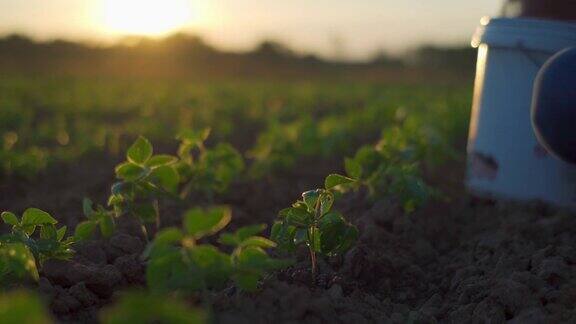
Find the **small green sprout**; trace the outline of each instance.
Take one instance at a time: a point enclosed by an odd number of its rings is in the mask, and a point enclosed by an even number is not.
[[[207,322],[207,316],[205,312],[201,310],[189,307],[185,301],[172,296],[151,294],[142,292],[129,292],[121,295],[117,303],[103,310],[100,317],[103,324],[145,323],[160,323],[183,324],[202,324]]]
[[[302,194],[302,200],[298,200],[289,208],[280,211],[279,216],[280,220],[275,223],[272,229],[271,238],[278,243],[280,249],[289,252],[295,251],[298,246],[305,245],[309,251],[312,269],[312,275],[314,279],[317,272],[317,254],[328,256],[334,256],[346,252],[353,244],[358,236],[358,229],[348,222],[343,215],[332,209],[335,198],[334,191],[343,186],[354,184],[354,179],[335,174],[331,174],[325,180],[325,188],[308,191]]]
[[[224,244],[235,246],[234,250],[230,256],[209,244],[202,244],[198,241],[218,232],[229,224],[231,217],[231,211],[225,207],[217,207],[206,210],[197,208],[187,211],[184,217],[184,231],[177,228],[167,228],[160,231],[144,253],[144,257],[148,259],[148,264],[146,274],[148,286],[155,292],[178,291],[190,292],[214,288],[223,287],[230,279],[234,280],[239,287],[250,291],[256,289],[258,280],[268,271],[286,266],[287,262],[270,258],[264,249],[275,247],[275,243],[265,238],[255,235],[263,230],[263,226],[244,227],[233,234],[222,234],[220,241]]]
[[[140,220],[144,234],[148,237],[145,224],[154,223],[159,227],[160,221],[158,206],[158,200],[162,197],[168,197],[179,200],[177,193],[180,178],[175,166],[178,158],[168,155],[153,155],[153,148],[150,142],[144,137],[139,137],[136,141],[128,150],[126,155],[127,161],[117,166],[115,170],[117,178],[121,180],[112,186],[111,193],[108,204],[113,207],[117,217],[128,214],[133,216]]]
[[[0,236],[0,278],[5,278],[13,275],[20,278],[27,272],[33,279],[37,280],[38,276],[36,268],[41,266],[47,259],[57,259],[66,260],[70,259],[73,255],[72,245],[74,241],[72,237],[64,238],[66,231],[66,226],[59,228],[56,227],[57,221],[48,213],[36,208],[30,208],[25,210],[20,220],[15,214],[8,212],[4,212],[0,215],[4,223],[12,226],[11,233]],[[37,238],[33,237],[35,233],[38,233]]]
[[[356,180],[354,187],[365,186],[368,190],[370,197],[377,198],[388,196],[396,197],[406,212],[410,213],[427,202],[431,195],[435,194],[434,190],[428,186],[422,178],[418,159],[423,154],[416,144],[411,145],[408,140],[403,141],[398,138],[392,141],[385,137],[377,146],[365,146],[359,149],[353,158],[345,158],[345,169],[348,176]]]
[[[103,206],[99,205],[94,209],[94,204],[90,199],[86,198],[83,201],[83,212],[87,219],[87,220],[78,224],[75,229],[75,241],[81,241],[89,239],[94,233],[97,228],[98,228],[103,237],[108,238],[113,234],[116,226],[115,223],[114,212],[106,210]]]
[[[235,247],[231,255],[231,260],[233,268],[232,278],[238,287],[247,291],[253,291],[257,289],[258,282],[267,272],[287,267],[293,263],[289,260],[281,260],[270,258],[264,249],[276,248],[276,243],[268,239],[257,235],[267,229],[265,224],[242,227],[232,234],[228,233],[221,234],[219,241],[223,244]]]
[[[177,168],[183,184],[185,184],[181,196],[185,197],[192,192],[202,192],[212,199],[213,193],[221,193],[226,191],[232,181],[238,177],[244,168],[244,161],[241,154],[230,145],[226,143],[219,143],[213,148],[207,148],[204,144],[210,134],[210,129],[205,129],[200,131],[186,130],[181,132],[177,137],[181,142],[178,150],[178,154],[180,161]]]
[[[271,122],[267,129],[258,136],[255,146],[248,153],[249,157],[255,160],[249,172],[254,176],[260,177],[269,173],[288,169],[293,167],[297,161],[297,157],[306,156],[310,156],[317,154],[321,151],[322,138],[318,131],[318,127],[312,118],[307,116],[298,119],[293,122],[282,124],[276,121]]]

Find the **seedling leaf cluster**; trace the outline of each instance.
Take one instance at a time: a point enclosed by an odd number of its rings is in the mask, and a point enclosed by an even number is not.
[[[324,188],[307,191],[302,194],[302,199],[295,202],[291,207],[279,211],[279,219],[272,228],[271,237],[278,244],[280,249],[289,252],[293,252],[300,246],[305,246],[309,249],[313,278],[317,273],[317,254],[328,256],[335,256],[346,252],[354,243],[358,236],[358,229],[348,222],[342,214],[332,209],[335,199],[334,190],[342,186],[354,184],[355,180],[341,175],[333,174],[326,178]]]
[[[200,131],[186,130],[181,132],[178,137],[180,141],[180,145],[178,149],[178,156],[180,160],[177,167],[184,186],[181,196],[186,196],[193,192],[199,192],[203,193],[211,199],[215,193],[221,193],[226,191],[233,180],[239,177],[245,166],[242,155],[230,145],[226,143],[218,143],[215,147],[211,148],[207,147],[205,143],[209,136],[211,131],[210,129],[204,129]]]
[[[374,146],[362,146],[353,157],[345,159],[344,164],[347,176],[355,180],[355,186],[343,187],[344,191],[363,186],[367,188],[370,196],[374,199],[386,197],[395,197],[407,213],[411,213],[423,205],[432,197],[439,194],[427,184],[422,176],[423,167],[422,162],[433,160],[428,156],[446,156],[438,152],[444,152],[449,149],[436,137],[412,126],[399,126],[384,131],[381,140]]]
[[[56,226],[58,222],[48,213],[36,208],[28,208],[24,212],[21,218],[10,212],[3,212],[1,216],[4,223],[11,226],[11,233],[0,236],[0,282],[10,282],[30,278],[34,280],[38,280],[38,270],[46,260],[53,259],[67,260],[71,258],[74,252],[72,248],[74,241],[73,237],[64,238],[67,229],[66,226],[58,228]]]
[[[215,288],[222,288],[229,280],[233,280],[237,286],[245,290],[252,291],[256,289],[258,282],[266,272],[287,266],[289,261],[273,259],[267,254],[266,249],[274,248],[277,244],[265,238],[257,235],[266,228],[262,225],[251,226],[242,228],[233,233],[222,233],[219,240],[222,244],[232,246],[233,250],[231,254],[224,252],[212,245],[200,242],[220,231],[228,225],[231,219],[231,211],[225,207],[216,207],[209,209],[203,209],[197,208],[187,211],[183,219],[183,229],[173,228],[167,228],[160,231],[145,253],[148,263],[146,276],[148,285],[155,292],[182,291],[189,293]]]

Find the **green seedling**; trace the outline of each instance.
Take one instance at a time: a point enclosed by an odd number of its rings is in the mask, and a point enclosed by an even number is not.
[[[47,164],[46,159],[47,152],[37,147],[23,148],[17,148],[13,147],[18,139],[17,133],[9,132],[3,135],[4,145],[0,148],[0,175],[4,174],[8,176],[17,175],[29,179],[31,179],[39,173],[39,171],[45,168]],[[0,139],[0,146],[2,143],[2,139]]]
[[[184,301],[171,296],[152,294],[141,292],[130,292],[122,294],[116,304],[105,309],[101,313],[100,319],[103,324],[145,323],[195,324],[200,324],[207,323],[207,316],[204,311],[190,307]]]
[[[183,291],[188,293],[213,288],[221,288],[232,278],[240,288],[250,291],[256,289],[258,280],[268,271],[286,266],[286,261],[275,260],[268,256],[264,249],[275,247],[275,243],[256,234],[264,229],[260,226],[243,228],[232,234],[223,234],[220,239],[223,244],[236,246],[231,255],[226,254],[214,246],[199,241],[220,231],[230,222],[231,216],[230,209],[223,207],[216,207],[208,210],[195,208],[188,211],[184,216],[184,231],[177,228],[168,228],[160,231],[144,253],[144,257],[149,260],[146,275],[148,285],[154,292]]]
[[[294,252],[298,246],[305,245],[309,251],[313,279],[317,272],[317,254],[328,256],[335,256],[346,252],[354,243],[358,236],[358,229],[348,222],[343,215],[332,209],[335,198],[334,191],[341,187],[353,184],[355,180],[340,175],[332,174],[326,178],[324,188],[304,192],[301,199],[296,202],[289,208],[280,211],[278,221],[273,225],[271,236],[272,240],[278,243],[279,248],[288,252]]]
[[[22,323],[41,324],[49,324],[53,322],[41,299],[37,296],[29,292],[20,290],[4,294],[0,294],[0,319],[3,324],[18,324]]]
[[[364,186],[368,189],[369,195],[374,199],[390,196],[397,198],[407,213],[411,213],[428,201],[436,192],[426,184],[422,177],[421,165],[420,161],[430,154],[431,150],[425,136],[409,128],[400,128],[396,127],[385,131],[383,137],[376,146],[364,146],[358,150],[354,157],[345,159],[345,169],[348,176],[356,180],[355,185],[343,189],[349,189],[353,187]]]
[[[160,220],[158,203],[160,198],[167,197],[179,200],[177,193],[180,178],[176,168],[177,157],[167,155],[153,155],[153,148],[150,142],[144,137],[139,137],[136,141],[128,150],[126,155],[127,161],[117,166],[115,170],[117,178],[121,180],[113,185],[108,203],[115,210],[115,216],[130,215],[136,217],[141,222],[144,235],[148,238],[146,224],[155,223],[156,227],[160,227]]]
[[[210,134],[210,129],[206,129],[199,131],[187,130],[180,133],[177,138],[181,141],[178,151],[178,156],[181,158],[177,169],[184,185],[181,195],[183,198],[193,192],[200,192],[206,194],[210,199],[216,193],[221,193],[226,191],[233,180],[237,179],[244,168],[244,161],[241,154],[230,145],[225,143],[219,143],[215,147],[211,148],[206,147],[205,142]]]
[[[264,249],[276,248],[276,243],[268,239],[258,235],[266,229],[266,225],[262,224],[243,227],[232,233],[224,233],[220,235],[220,243],[235,247],[231,255],[231,259],[233,271],[232,278],[236,285],[242,289],[248,291],[253,291],[257,289],[258,282],[267,272],[287,267],[293,263],[289,260],[281,260],[270,258]]]
[[[106,210],[103,206],[99,205],[94,210],[94,205],[90,199],[86,198],[83,201],[83,212],[87,220],[80,223],[76,226],[74,236],[76,241],[82,241],[91,238],[96,230],[98,229],[102,236],[106,238],[110,237],[114,232],[116,225],[113,211]]]
[[[66,226],[59,228],[56,227],[57,221],[48,213],[36,208],[30,208],[25,210],[20,220],[15,214],[8,212],[3,212],[1,216],[4,223],[12,226],[11,233],[0,236],[0,276],[4,278],[14,276],[21,278],[24,274],[28,274],[34,279],[38,279],[37,269],[48,259],[57,259],[66,260],[70,259],[73,255],[72,245],[74,241],[72,237],[64,238],[66,231]]]
[[[249,157],[253,159],[254,163],[250,171],[253,176],[258,177],[281,170],[285,170],[294,167],[298,157],[305,156],[310,156],[322,151],[322,140],[315,123],[310,117],[304,117],[288,124],[281,124],[275,121],[270,124],[267,130],[260,134],[254,147],[248,153]]]

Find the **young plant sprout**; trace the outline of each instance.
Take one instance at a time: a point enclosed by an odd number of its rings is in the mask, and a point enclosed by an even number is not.
[[[74,252],[72,248],[74,241],[72,237],[64,238],[66,231],[66,226],[59,228],[56,227],[57,221],[48,213],[36,208],[30,208],[25,210],[21,218],[10,212],[3,212],[1,216],[4,223],[12,226],[11,233],[0,236],[0,281],[9,281],[12,279],[22,279],[27,276],[35,280],[39,279],[37,269],[41,267],[46,260],[55,259],[68,260],[73,256]]]
[[[153,148],[150,142],[144,137],[139,137],[136,141],[128,150],[126,155],[127,161],[117,166],[115,170],[117,178],[121,180],[112,186],[108,204],[113,207],[117,217],[128,214],[134,216],[141,222],[143,232],[148,239],[146,224],[155,223],[158,229],[160,225],[159,209],[158,205],[160,197],[167,197],[179,200],[177,193],[180,178],[175,166],[178,158],[168,155],[153,155]]]
[[[316,189],[302,193],[302,200],[298,200],[290,207],[279,212],[279,219],[272,228],[271,239],[278,243],[279,248],[288,252],[293,252],[299,246],[303,245],[307,246],[310,257],[312,275],[314,279],[317,272],[317,254],[328,256],[334,256],[346,252],[353,244],[358,236],[358,229],[348,222],[343,215],[332,209],[335,198],[334,191],[341,187],[353,184],[355,180],[336,174],[331,174],[325,180],[325,185],[323,189]]]
[[[396,198],[408,214],[425,204],[436,192],[426,184],[421,175],[421,160],[434,160],[427,156],[443,156],[447,154],[439,154],[436,150],[443,150],[445,146],[438,140],[432,140],[435,136],[427,136],[421,131],[416,130],[407,123],[402,128],[398,127],[385,131],[379,143],[374,146],[363,146],[356,153],[354,157],[345,159],[345,169],[348,176],[356,180],[355,187],[362,186],[366,187],[371,198],[376,199],[388,196]]]
[[[276,260],[268,256],[264,249],[276,247],[275,243],[263,237],[256,235],[266,227],[262,226],[254,226],[242,228],[233,234],[227,233],[221,235],[220,240],[223,244],[235,246],[233,252],[229,255],[212,245],[198,242],[218,232],[228,225],[231,219],[231,210],[225,207],[215,207],[207,210],[196,208],[187,211],[184,217],[184,229],[172,228],[166,228],[158,233],[143,255],[148,261],[146,276],[148,286],[155,292],[181,291],[190,293],[196,291],[222,287],[231,279],[242,289],[251,291],[257,288],[258,281],[266,272],[287,266],[289,262],[282,260]]]
[[[205,142],[210,134],[210,129],[205,129],[200,131],[188,130],[183,131],[177,136],[181,143],[178,150],[178,155],[180,160],[177,165],[177,169],[184,187],[181,193],[181,197],[186,197],[192,192],[200,192],[205,194],[211,199],[215,193],[221,193],[226,191],[232,181],[238,177],[244,168],[244,161],[241,154],[230,145],[226,143],[219,143],[215,147],[211,148],[206,147]]]
[[[89,198],[84,198],[83,203],[83,212],[87,220],[80,223],[76,226],[74,236],[76,241],[86,240],[91,238],[97,228],[98,228],[102,236],[106,238],[110,237],[114,232],[116,225],[115,226],[114,212],[107,210],[99,204],[95,210],[93,202]]]

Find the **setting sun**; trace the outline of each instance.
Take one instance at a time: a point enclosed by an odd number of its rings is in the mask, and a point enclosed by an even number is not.
[[[103,20],[104,28],[109,32],[121,34],[132,34],[156,36],[170,33],[182,28],[194,20],[194,12],[191,0],[103,0]]]

